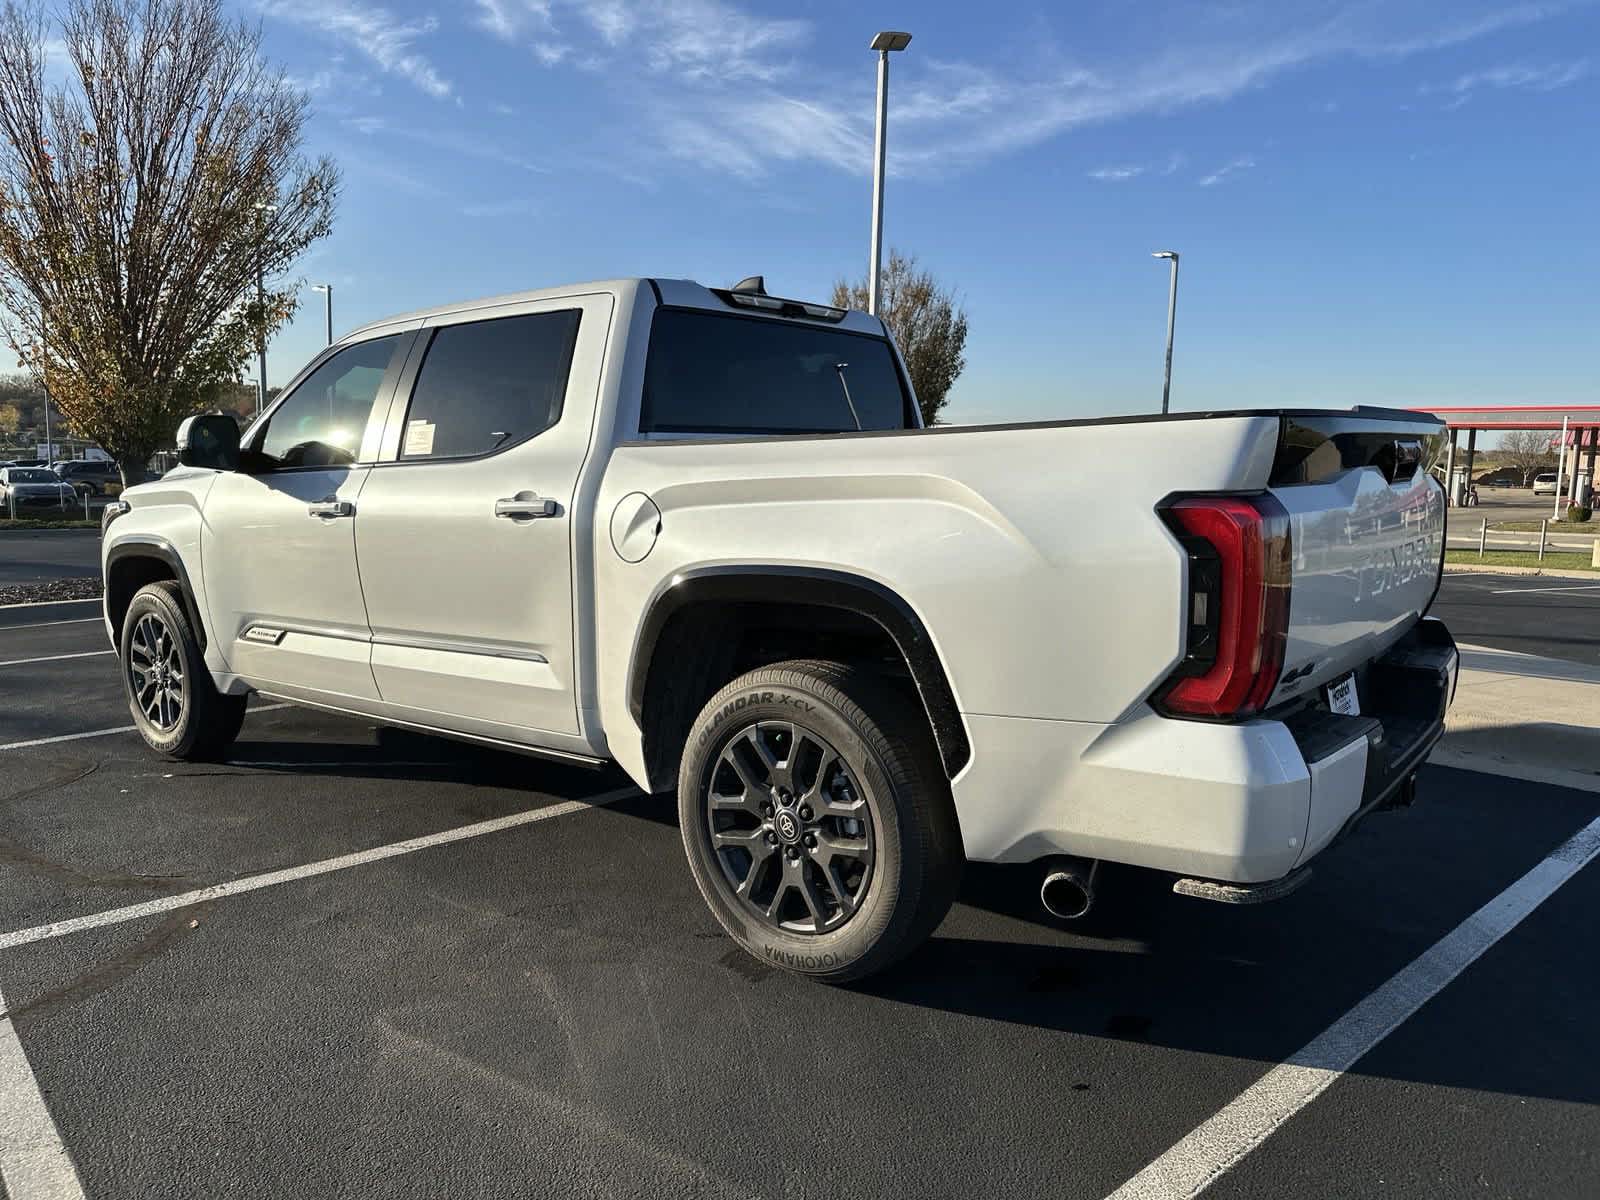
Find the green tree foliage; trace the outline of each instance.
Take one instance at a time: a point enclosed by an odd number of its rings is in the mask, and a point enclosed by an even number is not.
[[[299,152],[307,98],[260,56],[259,30],[224,17],[220,0],[64,0],[52,19],[37,0],[8,0],[0,20],[0,303],[7,313],[3,331],[25,365],[44,376],[55,403],[79,434],[97,442],[116,458],[128,483],[144,478],[146,459],[169,442],[180,418],[212,406],[257,343],[293,313],[295,289],[277,286],[256,302],[256,271],[277,278],[311,243],[329,233],[339,190],[338,172],[329,159],[309,161]],[[59,57],[46,72],[46,45]]]
[[[941,286],[929,271],[918,269],[916,257],[891,249],[880,292],[880,312],[902,355],[927,426],[938,423],[950,389],[965,367],[964,351],[969,321],[952,291]],[[836,307],[866,309],[869,301],[866,277],[853,284],[842,279],[835,283],[832,302]]]

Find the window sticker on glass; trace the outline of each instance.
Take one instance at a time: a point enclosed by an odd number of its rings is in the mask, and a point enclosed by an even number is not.
[[[413,420],[407,424],[403,454],[407,456],[420,455],[430,455],[433,451],[435,424],[424,420]]]

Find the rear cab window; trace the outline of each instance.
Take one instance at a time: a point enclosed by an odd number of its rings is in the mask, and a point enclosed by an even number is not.
[[[888,340],[815,323],[671,307],[656,309],[651,329],[640,419],[640,434],[807,434],[914,428],[909,395]]]
[[[432,336],[410,397],[399,454],[401,462],[478,457],[510,447],[555,427],[562,413],[581,315],[578,309],[564,309],[441,326]]]

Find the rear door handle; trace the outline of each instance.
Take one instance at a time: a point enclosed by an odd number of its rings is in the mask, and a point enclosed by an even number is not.
[[[322,502],[313,503],[308,506],[308,511],[311,516],[322,518],[340,518],[353,516],[355,509],[354,503],[347,500],[339,500],[331,498]]]
[[[496,500],[494,511],[497,518],[524,519],[554,517],[557,513],[557,502],[553,499],[539,497],[530,492],[521,492],[513,497]]]

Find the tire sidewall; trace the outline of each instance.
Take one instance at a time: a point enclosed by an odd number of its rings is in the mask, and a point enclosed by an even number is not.
[[[848,973],[853,965],[871,953],[892,926],[900,895],[902,865],[901,810],[886,769],[843,713],[814,689],[792,683],[737,681],[711,700],[692,726],[680,769],[679,791],[680,827],[689,863],[702,894],[725,929],[753,955],[769,965],[809,974]],[[864,796],[873,825],[874,859],[867,894],[857,912],[836,930],[819,934],[792,934],[759,921],[734,896],[711,843],[706,813],[706,793],[717,758],[734,738],[762,721],[789,721],[825,739],[843,758]]]
[[[163,754],[182,755],[196,742],[200,725],[199,708],[206,698],[199,673],[207,670],[187,618],[180,605],[166,590],[151,586],[136,593],[125,616],[118,646],[118,656],[123,688],[135,725],[148,746]],[[173,635],[182,664],[186,689],[183,711],[175,728],[165,734],[155,728],[141,710],[134,693],[128,664],[133,631],[140,616],[153,612],[159,616]]]

